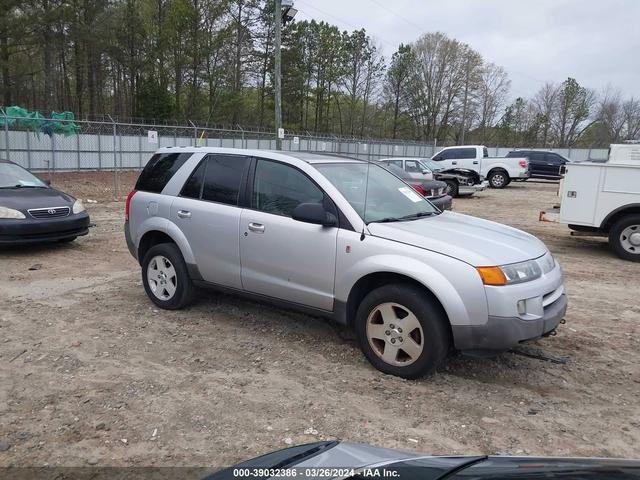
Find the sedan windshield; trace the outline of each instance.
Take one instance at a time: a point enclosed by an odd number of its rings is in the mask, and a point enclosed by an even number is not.
[[[366,223],[377,222],[383,222],[406,221],[436,214],[440,211],[400,179],[385,169],[373,163],[369,164],[363,163],[343,163],[321,164],[315,166],[341,193]]]
[[[46,188],[46,184],[25,169],[17,165],[10,163],[0,163],[0,188]]]
[[[420,162],[423,166],[423,167],[432,171],[437,171],[442,170],[442,167],[436,162],[430,159],[421,159]]]

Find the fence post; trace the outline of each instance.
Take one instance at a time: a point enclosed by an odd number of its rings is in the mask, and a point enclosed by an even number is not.
[[[31,167],[31,154],[30,137],[30,133],[27,129],[26,134],[27,154],[27,167],[30,171]]]
[[[4,110],[5,109],[1,109],[3,114],[5,118],[4,126],[5,132],[5,142],[6,160],[10,160],[9,155],[9,133],[8,116]]]
[[[80,135],[78,132],[76,135],[77,142],[76,140],[77,152],[77,171],[80,171],[81,169],[81,162],[80,143]]]
[[[118,187],[117,164],[117,127],[115,122],[111,116],[107,115],[112,123],[113,133],[113,169],[114,175],[113,179],[114,183],[114,199],[117,200],[118,196]]]
[[[196,147],[198,146],[197,127],[191,120],[188,120],[188,121],[194,129],[194,147]]]
[[[56,167],[56,163],[55,158],[56,160],[55,138],[55,135],[52,131],[51,138],[51,152],[52,160],[50,164],[49,165],[49,176],[51,182],[53,179],[53,175]]]

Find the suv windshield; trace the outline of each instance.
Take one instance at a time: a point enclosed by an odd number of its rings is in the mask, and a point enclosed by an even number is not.
[[[379,222],[406,221],[437,214],[439,210],[396,176],[380,166],[364,163],[343,163],[321,164],[315,166],[341,193],[366,223]]]
[[[45,183],[23,168],[15,164],[9,163],[0,163],[0,188],[47,188]]]

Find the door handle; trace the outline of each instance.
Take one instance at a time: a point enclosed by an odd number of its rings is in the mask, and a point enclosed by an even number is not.
[[[457,165],[457,161],[452,161],[452,163],[453,165]]]
[[[473,161],[473,164],[479,164],[479,162],[477,161]]]
[[[251,221],[248,225],[249,230],[256,233],[264,233],[265,229],[265,227],[263,224],[252,222]]]
[[[190,211],[183,210],[179,210],[177,213],[177,216],[182,219],[191,218],[192,215]]]

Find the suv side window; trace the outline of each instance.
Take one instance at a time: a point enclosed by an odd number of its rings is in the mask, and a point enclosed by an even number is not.
[[[185,183],[180,193],[180,196],[190,198],[196,199],[200,199],[202,194],[202,190],[204,177],[207,161],[203,159],[199,164]]]
[[[452,157],[452,153],[456,150],[455,149],[451,149],[449,150],[444,150],[437,154],[437,157],[439,157],[439,160],[446,160],[450,158],[454,158]]]
[[[542,162],[545,161],[545,156],[544,152],[530,152],[529,158],[533,161],[538,161]]]
[[[291,166],[277,162],[265,160],[258,160],[255,173],[252,200],[252,208],[267,213],[291,217],[294,209],[301,203],[322,203],[324,199],[324,193],[306,174]]]
[[[237,206],[241,181],[245,170],[249,162],[249,157],[230,155],[210,155],[206,157],[206,166],[204,174],[204,180],[201,199],[235,206]]]
[[[554,153],[547,153],[546,156],[546,161],[552,163],[556,165],[559,165],[563,163],[562,158],[558,155]]]
[[[137,190],[155,193],[161,193],[168,182],[193,153],[155,153],[147,163],[140,175],[136,183],[135,189]]]

